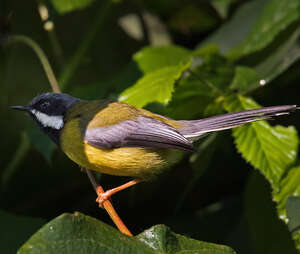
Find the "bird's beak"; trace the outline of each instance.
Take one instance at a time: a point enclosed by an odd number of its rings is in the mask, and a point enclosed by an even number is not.
[[[27,111],[25,112],[29,111],[29,107],[27,106],[10,106],[10,108],[21,111]]]

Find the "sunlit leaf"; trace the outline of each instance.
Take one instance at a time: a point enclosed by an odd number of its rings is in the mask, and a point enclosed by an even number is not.
[[[158,102],[163,104],[167,104],[170,100],[174,89],[174,85],[176,81],[180,78],[184,71],[188,69],[191,62],[189,62],[175,66],[165,67],[149,73],[139,80],[132,86],[122,92],[119,98],[120,101],[123,101],[135,106],[142,107],[152,102]]]
[[[146,47],[136,53],[133,57],[137,63],[139,67],[144,73],[148,73],[165,67],[175,66],[182,63],[182,62],[187,60],[191,53],[189,50],[178,46],[172,45],[170,46],[150,47]]]
[[[298,142],[297,133],[294,127],[289,127],[277,126],[273,127],[265,121],[259,121],[244,126],[233,129],[233,135],[235,139],[235,143],[238,150],[246,160],[249,162],[265,176],[272,185],[275,190],[278,188],[278,184],[280,179],[287,169],[296,159]],[[239,96],[233,96],[224,101],[224,106],[227,111],[233,112],[257,108],[260,106],[250,98]]]

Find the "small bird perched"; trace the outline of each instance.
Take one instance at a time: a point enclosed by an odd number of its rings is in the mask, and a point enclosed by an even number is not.
[[[86,101],[63,93],[46,93],[37,96],[26,106],[12,106],[11,108],[27,112],[37,123],[41,128],[62,150],[68,157],[82,167],[107,174],[134,177],[135,179],[125,184],[110,190],[98,196],[97,201],[102,206],[103,202],[115,193],[141,181],[150,179],[158,175],[169,165],[173,163],[176,157],[174,153],[179,150],[194,152],[192,143],[207,133],[234,128],[250,122],[268,119],[291,112],[297,109],[297,105],[289,105],[268,107],[215,116],[198,120],[175,120],[120,102],[114,102],[103,100]]]

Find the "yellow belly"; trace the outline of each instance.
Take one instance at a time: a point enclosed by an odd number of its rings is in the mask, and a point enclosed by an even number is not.
[[[160,173],[162,169],[168,166],[177,156],[173,154],[177,151],[165,149],[151,149],[135,147],[126,147],[111,149],[102,149],[90,145],[83,141],[81,134],[74,130],[78,130],[79,124],[77,120],[74,120],[67,123],[65,126],[60,139],[61,148],[68,157],[82,167],[101,172],[107,174],[123,176],[128,176],[142,178],[150,178]]]

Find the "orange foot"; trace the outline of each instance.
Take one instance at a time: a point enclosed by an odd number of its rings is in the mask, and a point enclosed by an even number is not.
[[[97,198],[96,201],[97,202],[99,203],[99,207],[104,208],[103,204],[106,200],[110,199],[110,198],[114,193],[110,190],[107,191],[103,193],[99,193]]]
[[[109,199],[112,195],[118,192],[136,184],[142,181],[141,179],[135,179],[133,180],[128,182],[122,185],[115,188],[109,190],[105,192],[103,192],[102,186],[98,186],[99,189],[101,187],[101,189],[97,190],[98,196],[96,200],[99,204],[99,207],[103,208],[103,205],[105,201]]]

